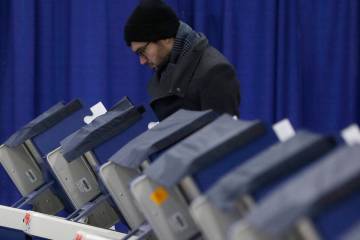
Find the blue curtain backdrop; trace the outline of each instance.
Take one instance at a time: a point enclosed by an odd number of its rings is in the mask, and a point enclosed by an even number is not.
[[[360,35],[360,0],[168,0],[183,21],[188,23],[197,30],[205,33],[212,44],[226,55],[236,68],[241,84],[242,103],[240,109],[242,119],[261,119],[271,123],[287,116],[297,128],[302,127],[320,132],[336,132],[352,122],[359,123],[360,117],[359,101]],[[74,98],[79,98],[89,105],[102,100],[108,107],[126,94],[136,103],[142,103],[148,100],[146,93],[146,83],[152,72],[139,64],[137,59],[125,45],[122,31],[125,21],[138,1],[126,0],[0,0],[0,142],[4,141],[15,130],[60,100],[68,101]],[[16,197],[12,191],[1,191],[0,199],[12,199]],[[9,179],[0,182],[0,190],[5,188]]]

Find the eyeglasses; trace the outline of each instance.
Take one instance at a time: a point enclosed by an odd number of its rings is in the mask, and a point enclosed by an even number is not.
[[[140,57],[146,57],[145,53],[148,46],[151,42],[147,42],[145,45],[139,48],[135,51],[135,54],[139,56]]]

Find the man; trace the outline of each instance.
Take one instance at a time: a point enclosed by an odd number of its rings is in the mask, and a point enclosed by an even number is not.
[[[141,64],[146,65],[156,71],[148,86],[148,92],[151,97],[151,105],[157,116],[161,120],[179,109],[200,110],[212,109],[220,113],[226,113],[239,116],[238,110],[240,101],[240,87],[233,67],[220,52],[210,46],[207,39],[203,34],[195,32],[187,25],[180,21],[172,9],[161,0],[142,0],[127,21],[124,32],[125,41],[138,56]]]

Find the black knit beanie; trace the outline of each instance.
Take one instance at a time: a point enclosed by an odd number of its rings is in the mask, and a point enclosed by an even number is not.
[[[168,38],[175,37],[180,23],[178,18],[176,14],[164,1],[160,0],[141,0],[139,5],[137,6],[132,14],[127,21],[124,31],[124,37],[126,42],[129,47],[132,41],[140,42],[144,42],[155,41]]]

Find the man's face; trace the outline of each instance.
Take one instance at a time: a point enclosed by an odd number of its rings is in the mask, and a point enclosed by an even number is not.
[[[131,42],[131,48],[133,52],[137,54],[139,58],[140,64],[144,65],[144,64],[148,65],[151,69],[156,70],[157,70],[158,66],[166,60],[171,51],[172,45],[170,46],[166,40],[160,40],[156,42]]]

